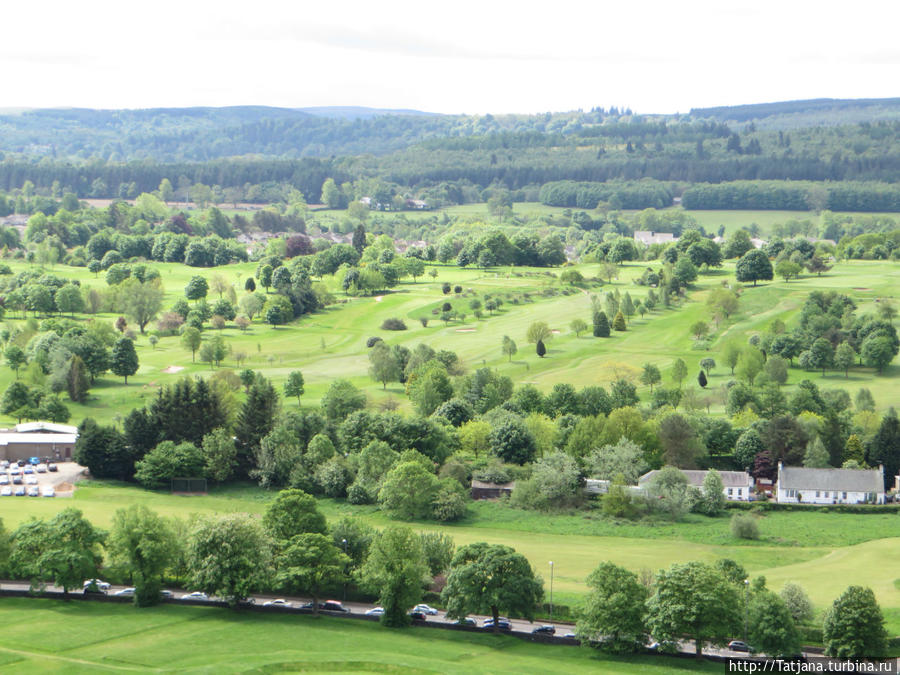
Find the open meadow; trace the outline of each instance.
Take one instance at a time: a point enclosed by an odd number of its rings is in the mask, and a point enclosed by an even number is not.
[[[0,606],[0,671],[22,673],[88,673],[107,672],[156,673],[227,673],[266,674],[312,672],[423,675],[430,673],[570,673],[574,672],[633,673],[664,673],[682,671],[720,671],[720,665],[644,655],[622,659],[601,656],[583,648],[540,645],[509,637],[417,628],[397,631],[369,622],[323,617],[260,614],[213,608],[168,605],[138,610],[129,605],[6,598]]]

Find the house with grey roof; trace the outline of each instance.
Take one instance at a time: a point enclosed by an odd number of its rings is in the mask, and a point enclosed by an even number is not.
[[[728,501],[749,501],[754,489],[753,479],[748,472],[732,471],[718,471],[723,483],[723,493]],[[708,471],[700,470],[681,470],[688,480],[689,484],[697,488],[701,489]],[[638,485],[643,488],[647,487],[658,470],[651,470],[639,478]]]
[[[857,504],[868,503],[883,504],[885,500],[883,466],[873,469],[856,469],[785,467],[779,462],[776,486],[776,501],[780,503],[793,503],[826,505],[837,504]]]

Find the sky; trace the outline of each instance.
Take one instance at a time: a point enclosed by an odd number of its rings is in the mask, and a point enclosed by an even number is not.
[[[47,0],[4,5],[0,42],[1,108],[38,107],[132,108],[249,105],[294,107],[359,106],[472,114],[532,113],[617,106],[648,114],[688,112],[691,108],[813,98],[878,98],[899,96],[900,42],[895,35],[900,4],[885,0],[846,2],[790,0],[591,1],[515,2],[457,0],[453,2],[256,0],[126,2]]]

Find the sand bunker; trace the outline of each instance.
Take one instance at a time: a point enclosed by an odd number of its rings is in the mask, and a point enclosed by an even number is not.
[[[477,329],[473,328],[459,328],[461,329],[456,329],[456,332],[461,333],[469,333],[476,332]]]
[[[177,373],[185,369],[184,367],[178,366],[169,366],[161,370],[163,373],[172,374]]]
[[[383,296],[377,296],[373,299],[377,302],[381,302],[383,300]]]

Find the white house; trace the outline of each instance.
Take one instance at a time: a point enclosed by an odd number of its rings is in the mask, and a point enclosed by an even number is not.
[[[652,244],[663,243],[665,244],[674,242],[678,239],[671,233],[666,232],[640,231],[636,230],[633,236],[634,240],[648,246]]]
[[[822,505],[872,503],[883,504],[885,500],[883,466],[873,469],[841,469],[833,468],[821,469],[798,467],[785,467],[779,462],[776,486],[776,501],[783,503],[818,504]]]
[[[754,489],[754,483],[752,477],[747,472],[733,471],[718,471],[723,483],[723,493],[728,501],[749,501]],[[689,484],[701,490],[707,471],[701,470],[682,470],[683,474],[687,477]],[[646,487],[658,471],[654,470],[642,475],[639,479],[639,486]]]

